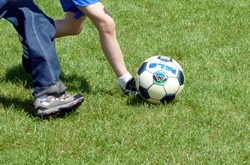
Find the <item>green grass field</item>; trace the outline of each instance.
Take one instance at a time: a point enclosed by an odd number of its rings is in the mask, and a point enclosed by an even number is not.
[[[178,61],[184,70],[185,76],[185,88],[179,99],[167,105],[149,105],[141,100],[132,96],[126,97],[121,94],[115,75],[104,56],[99,45],[98,33],[88,19],[83,30],[79,36],[61,38],[55,41],[62,72],[61,78],[68,87],[68,93],[82,93],[85,97],[85,101],[77,111],[63,117],[44,120],[34,117],[33,108],[28,104],[33,102],[31,77],[25,73],[20,64],[22,50],[15,31],[9,23],[3,19],[0,22],[1,63],[0,78],[0,165],[44,164],[48,165],[99,164],[126,164],[130,165],[149,164],[191,165],[198,164],[229,165],[233,164],[237,165],[250,164],[250,63],[249,59],[250,51],[250,0],[244,0],[182,0],[154,0],[136,1],[132,0],[122,1],[102,0],[116,22],[117,35],[128,68],[134,75],[140,65],[145,59],[158,54],[169,56]],[[63,18],[64,14],[60,7],[59,1],[45,0],[34,0],[49,16],[56,19]]]

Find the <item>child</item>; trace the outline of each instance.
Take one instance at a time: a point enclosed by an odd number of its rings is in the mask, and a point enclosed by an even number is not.
[[[116,37],[115,24],[113,19],[103,5],[99,0],[60,0],[64,12],[66,12],[64,20],[55,20],[56,32],[56,37],[61,37],[69,35],[76,35],[80,33],[87,17],[90,19],[97,29],[99,33],[101,46],[104,53],[108,61],[111,66],[117,77],[118,82],[123,93],[126,94],[132,93],[131,94],[137,95],[134,79],[128,71],[125,65],[122,53]]]
[[[9,21],[14,27],[19,34],[21,42],[25,45],[23,45],[26,49],[26,54],[28,54],[28,62],[25,66],[29,68],[29,71],[32,76],[34,90],[33,95],[35,99],[34,106],[37,116],[41,117],[59,113],[63,113],[64,111],[75,107],[81,104],[84,99],[82,95],[78,94],[72,96],[65,93],[66,87],[60,79],[59,77],[60,73],[60,69],[59,64],[55,50],[54,42],[55,30],[54,23],[52,19],[48,17],[34,4],[33,0],[0,0],[0,19],[3,18]]]

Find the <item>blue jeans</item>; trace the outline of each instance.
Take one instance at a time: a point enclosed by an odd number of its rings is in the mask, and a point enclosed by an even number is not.
[[[22,37],[27,47],[28,52],[32,78],[34,88],[33,95],[36,98],[42,95],[47,94],[59,94],[65,91],[66,87],[61,81],[59,77],[60,73],[60,68],[59,63],[55,49],[55,45],[54,41],[55,31],[54,21],[48,17],[34,4],[33,0],[0,0],[0,19],[3,18],[9,21],[13,25],[16,30]]]

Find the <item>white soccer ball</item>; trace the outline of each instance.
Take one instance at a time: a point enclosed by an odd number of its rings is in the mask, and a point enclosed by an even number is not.
[[[135,81],[136,79],[136,87],[141,97],[148,102],[156,104],[165,103],[167,103],[177,98],[181,93],[184,87],[184,75],[183,70],[179,64],[173,59],[165,56],[158,55],[147,59],[142,64],[139,68],[136,74]]]

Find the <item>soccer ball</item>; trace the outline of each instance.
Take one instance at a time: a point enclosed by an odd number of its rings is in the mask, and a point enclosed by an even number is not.
[[[183,70],[179,64],[173,59],[165,56],[157,55],[159,56],[154,56],[145,60],[139,68],[136,74],[135,79],[136,83],[136,87],[141,97],[148,102],[154,104],[167,103],[178,97],[181,93],[184,87],[184,75]]]

